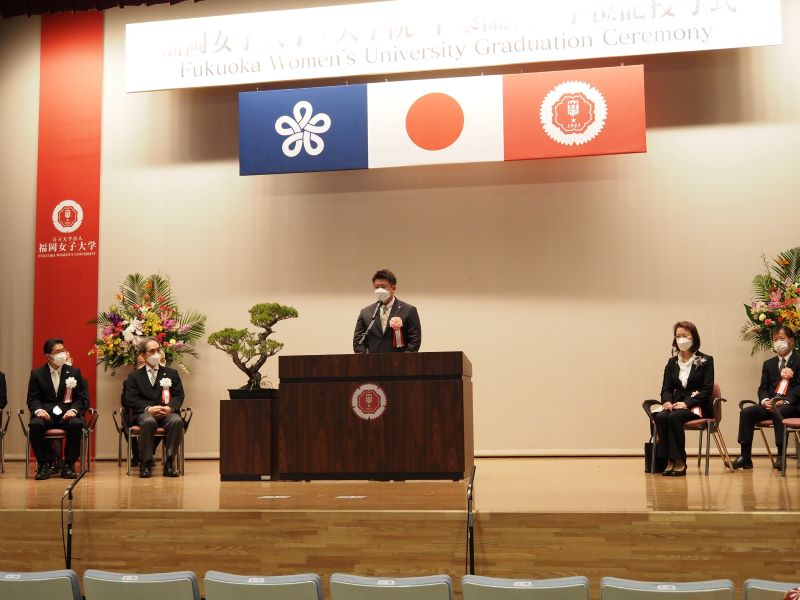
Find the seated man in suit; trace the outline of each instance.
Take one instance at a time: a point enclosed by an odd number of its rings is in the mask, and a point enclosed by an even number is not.
[[[128,429],[133,424],[132,419],[132,410],[126,405],[126,385],[127,381],[123,381],[121,393],[121,422],[124,435],[129,444],[128,435]],[[137,468],[140,464],[139,444],[133,444],[131,448],[131,465]],[[137,354],[135,358],[134,369],[141,369],[146,364],[143,355]]]
[[[134,423],[141,428],[139,437],[140,455],[140,478],[151,478],[154,461],[155,433],[158,426],[163,427],[165,431],[166,457],[163,474],[168,477],[178,477],[179,473],[174,464],[175,457],[183,438],[184,428],[179,412],[184,399],[184,393],[179,373],[174,369],[160,365],[164,356],[159,342],[153,338],[142,338],[139,347],[139,353],[147,361],[144,368],[134,370],[128,377],[125,383],[125,403],[131,410]]]
[[[784,430],[781,420],[775,411],[779,411],[784,418],[800,416],[800,354],[794,352],[795,334],[789,327],[779,326],[772,331],[773,347],[776,355],[763,363],[761,380],[758,391],[759,404],[749,406],[740,412],[738,441],[741,447],[741,454],[733,463],[734,468],[752,469],[751,451],[755,425],[762,420],[772,419],[779,458],[775,462],[774,469],[782,469],[781,459]]]
[[[31,443],[37,462],[36,480],[48,479],[54,472],[57,459],[52,446],[45,438],[46,431],[53,428],[65,429],[66,433],[65,461],[61,470],[61,478],[73,479],[77,477],[74,466],[80,455],[82,431],[84,425],[82,417],[89,405],[87,385],[79,369],[67,364],[67,353],[62,339],[53,338],[47,340],[44,345],[44,352],[47,363],[31,371],[27,396],[27,406],[32,415],[29,426]]]
[[[401,301],[395,295],[397,280],[394,274],[388,269],[381,269],[373,275],[372,282],[377,302],[361,309],[354,332],[353,346],[355,353],[418,352],[421,344],[421,325],[417,310],[414,306]]]

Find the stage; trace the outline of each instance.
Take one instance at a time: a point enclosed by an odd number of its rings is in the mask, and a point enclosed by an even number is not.
[[[459,578],[465,573],[466,482],[438,481],[379,482],[365,481],[265,482],[219,482],[218,461],[187,461],[184,478],[128,478],[116,462],[98,462],[76,488],[73,566],[80,574],[87,568],[136,572],[192,570],[201,578],[210,569],[257,575],[314,572],[321,574],[327,590],[327,576],[334,572],[399,576],[446,573],[454,579],[456,596],[460,596]],[[785,479],[769,467],[767,458],[757,458],[755,470],[729,473],[715,457],[707,478],[692,465],[686,478],[670,478],[643,473],[643,458],[493,458],[476,460],[475,503],[475,559],[477,575],[537,578],[588,575],[594,599],[598,597],[600,577],[607,575],[647,580],[733,579],[739,589],[747,577],[800,581],[796,547],[800,530],[800,475],[792,460]],[[59,502],[69,482],[57,478],[39,482],[24,479],[22,462],[8,462],[0,483],[0,570],[43,570],[63,567]]]

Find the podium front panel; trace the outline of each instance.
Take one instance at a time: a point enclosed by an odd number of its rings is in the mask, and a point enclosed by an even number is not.
[[[324,360],[325,368],[304,378],[281,380],[278,419],[278,476],[282,479],[341,479],[356,478],[379,479],[462,479],[472,465],[472,386],[469,378],[452,371],[450,375],[418,375],[409,370],[380,369],[380,375],[371,378],[367,372],[360,376],[352,363],[360,361],[368,372],[377,365],[373,357],[342,357],[348,364],[345,377],[331,377],[328,365],[335,362],[336,356]],[[317,357],[290,357],[312,359]]]

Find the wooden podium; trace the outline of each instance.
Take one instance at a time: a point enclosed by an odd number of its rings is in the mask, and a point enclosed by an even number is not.
[[[277,414],[277,474],[280,479],[463,479],[473,465],[473,440],[471,363],[462,352],[433,352],[347,355],[283,356],[279,359],[280,391]]]

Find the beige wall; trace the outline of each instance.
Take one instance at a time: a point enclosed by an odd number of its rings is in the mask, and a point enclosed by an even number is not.
[[[800,243],[794,225],[800,218],[800,122],[795,99],[800,97],[800,4],[784,0],[784,45],[776,47],[625,59],[645,63],[649,152],[639,155],[255,177],[238,176],[237,90],[221,89],[124,94],[124,23],[282,7],[288,3],[207,0],[200,4],[106,11],[99,306],[107,306],[125,273],[159,271],[170,276],[181,305],[207,312],[209,330],[246,324],[246,309],[257,301],[276,301],[297,306],[301,319],[281,324],[277,335],[288,354],[347,353],[357,310],[371,300],[369,276],[378,267],[389,266],[399,275],[399,296],[419,307],[424,329],[423,351],[464,350],[474,365],[475,448],[479,454],[591,454],[640,452],[647,429],[640,402],[658,393],[674,320],[691,319],[700,327],[704,350],[714,355],[724,395],[729,398],[724,433],[730,447],[735,447],[736,401],[754,395],[763,355],[753,357],[738,335],[752,276],[761,270],[761,252],[770,255]],[[17,19],[0,25],[0,154],[3,268],[0,314],[0,368],[9,374],[12,408],[22,407],[30,349],[35,187],[38,20]],[[204,345],[184,382],[196,414],[186,447],[190,456],[215,456],[218,451],[218,400],[242,379],[226,356]],[[110,413],[117,405],[121,380],[101,371],[98,376],[99,454],[109,456],[117,451]],[[9,452],[21,454],[21,437],[15,424]],[[276,380],[277,360],[266,371]],[[616,64],[609,60],[580,66]]]

